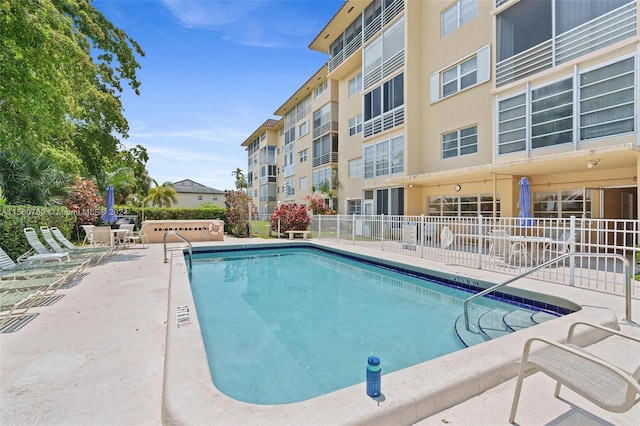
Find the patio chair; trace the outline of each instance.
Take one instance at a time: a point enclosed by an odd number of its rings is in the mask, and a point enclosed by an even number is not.
[[[65,248],[69,250],[70,254],[79,253],[99,253],[106,252],[107,255],[115,253],[116,249],[112,247],[79,247],[75,246],[72,242],[67,239],[57,227],[48,228],[58,242],[59,241]]]
[[[48,227],[44,226],[41,226],[40,229],[42,235],[46,243],[57,253],[67,253],[75,258],[89,258],[96,263],[100,263],[107,252],[108,251],[85,251],[84,249],[66,250],[60,246],[60,244],[56,241]]]
[[[117,243],[122,244],[126,247],[128,241],[126,237],[134,232],[135,224],[131,224],[125,223],[127,224],[123,224],[119,225],[119,229],[123,230],[127,230],[127,232],[123,234],[118,234],[119,241]]]
[[[545,245],[542,252],[542,261],[545,261],[547,258],[547,254],[549,254],[549,260],[554,257],[567,253],[568,253],[571,248],[571,244],[575,242],[575,237],[573,233],[568,230],[564,230],[559,236],[557,240],[554,240],[546,244]]]
[[[93,225],[81,225],[85,233],[85,237],[84,237],[82,245],[87,245],[85,244],[93,245],[93,230],[95,226]]]
[[[70,260],[68,252],[53,253],[43,245],[36,233],[35,229],[31,227],[23,228],[24,233],[31,248],[30,250],[23,254],[18,259],[19,263],[26,260],[26,259],[31,257],[32,261],[38,259],[32,258],[33,254],[37,254],[42,255],[40,260],[56,260],[60,261],[65,260]]]
[[[50,263],[15,263],[0,247],[0,280],[13,279],[25,279],[46,276],[67,275],[74,276],[82,272],[89,262],[89,259],[82,260]]]
[[[454,239],[454,235],[450,228],[446,226],[444,226],[441,231],[441,248],[445,249],[449,247],[452,243]]]
[[[0,292],[0,329],[2,329],[9,321],[20,318],[26,315],[30,308],[41,299],[42,290],[32,289],[31,290],[19,291],[14,291]]]
[[[525,344],[509,420],[510,423],[514,423],[523,380],[527,377],[537,372],[542,372],[556,381],[554,396],[558,397],[562,384],[594,404],[610,412],[621,413],[628,411],[640,400],[636,395],[640,395],[640,358],[635,357],[636,370],[631,373],[605,360],[593,355],[584,348],[572,344],[575,328],[580,325],[593,328],[640,343],[640,339],[606,327],[578,321],[570,326],[566,345],[539,338],[531,338]],[[536,342],[542,343],[547,346],[539,351],[531,354],[531,345]]]
[[[494,229],[489,236],[490,245],[489,252],[489,257],[498,259],[504,262],[509,258],[510,253],[511,243],[509,239],[509,234],[507,230],[503,229]]]
[[[141,229],[137,232],[133,231],[125,235],[125,244],[129,243],[136,244],[139,242],[142,244],[142,248],[148,248],[149,244],[148,236],[145,231],[145,225],[143,225]]]
[[[41,290],[40,297],[47,297],[56,293],[68,280],[68,276],[52,276],[48,277],[42,277],[26,279],[0,280],[0,292],[16,291],[18,292],[34,290]]]
[[[97,226],[93,228],[92,235],[92,241],[93,245],[99,245],[111,246],[111,228],[107,226]]]

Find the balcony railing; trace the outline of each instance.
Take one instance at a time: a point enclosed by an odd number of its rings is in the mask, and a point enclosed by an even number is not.
[[[313,137],[314,139],[330,131],[338,131],[338,121],[333,121],[329,122],[326,122],[322,124],[316,128],[313,129]]]
[[[393,110],[387,112],[363,123],[363,136],[367,137],[381,132],[387,130],[404,123],[404,106],[400,106]]]
[[[368,73],[363,78],[363,89],[365,90],[373,86],[404,66],[404,49],[403,49],[385,61],[381,66],[377,67]]]
[[[332,163],[337,163],[338,161],[338,153],[336,152],[333,152],[329,153],[323,154],[313,158],[312,163],[312,167],[316,167]]]
[[[556,37],[555,42],[551,39],[511,57],[496,63],[496,86],[501,86],[526,77],[591,52],[598,50],[622,40],[635,36],[637,32],[637,2],[632,2],[562,34]]]
[[[339,52],[329,59],[328,64],[330,74],[333,71],[353,54],[358,51],[362,44],[373,37],[387,24],[396,16],[404,10],[405,0],[396,0],[384,8],[379,16],[377,17],[364,28],[364,31],[357,33],[353,39]]]

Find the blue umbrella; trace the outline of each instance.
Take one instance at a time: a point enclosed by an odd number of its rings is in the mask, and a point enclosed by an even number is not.
[[[519,226],[531,226],[534,224],[534,220],[532,218],[531,209],[530,186],[528,179],[526,177],[522,177],[519,183],[520,187],[519,204],[520,210],[518,215],[519,219],[518,222]]]
[[[114,189],[112,185],[108,185],[106,195],[106,209],[105,213],[101,217],[102,221],[109,224],[114,222],[118,219],[114,212],[114,207],[115,203],[114,196]]]

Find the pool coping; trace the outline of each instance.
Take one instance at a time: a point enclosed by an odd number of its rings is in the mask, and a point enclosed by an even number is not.
[[[245,425],[320,424],[411,424],[490,389],[516,376],[522,349],[526,340],[533,336],[563,341],[569,324],[583,320],[617,328],[617,315],[605,308],[584,306],[579,311],[496,340],[483,343],[401,370],[383,375],[383,396],[375,400],[366,395],[363,383],[358,384],[301,402],[278,405],[258,405],[237,401],[221,393],[212,382],[194,303],[189,284],[185,259],[180,251],[171,258],[163,402],[163,422],[167,424],[241,424]],[[581,337],[583,345],[597,341],[602,336],[585,332]],[[219,247],[226,250],[236,247],[256,247],[256,245],[239,245]],[[526,289],[515,289],[523,292],[534,293]],[[566,299],[568,305],[579,305]],[[331,247],[331,250],[350,251]],[[366,254],[355,253],[366,258]],[[315,242],[299,243],[309,245]],[[394,260],[384,259],[392,264]],[[437,271],[442,274],[455,274]],[[563,298],[552,297],[557,301]]]

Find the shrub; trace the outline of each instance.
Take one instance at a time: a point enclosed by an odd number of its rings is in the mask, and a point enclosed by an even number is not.
[[[330,214],[331,210],[322,197],[316,194],[310,194],[312,195],[307,195],[304,199],[309,203],[309,208],[313,214],[324,214],[322,215]]]
[[[76,221],[75,213],[64,207],[25,206],[13,205],[4,205],[0,207],[0,246],[13,260],[30,249],[29,245],[23,232],[24,227],[33,227],[39,233],[39,226],[58,227],[65,236],[69,237]]]
[[[225,200],[227,221],[230,233],[237,237],[245,237],[249,235],[248,204],[250,200],[246,193],[241,191],[227,191],[226,194],[226,202]]]
[[[290,230],[301,231],[307,230],[311,220],[307,212],[307,207],[293,203],[291,204],[284,204],[275,210],[269,221],[273,230],[278,230],[278,222],[280,222],[280,232],[283,233]]]
[[[103,199],[97,186],[93,181],[89,180],[77,179],[72,188],[69,197],[64,201],[67,208],[75,213],[76,219],[75,227],[77,231],[83,225],[88,225],[95,224],[101,215],[101,207],[103,203]]]

